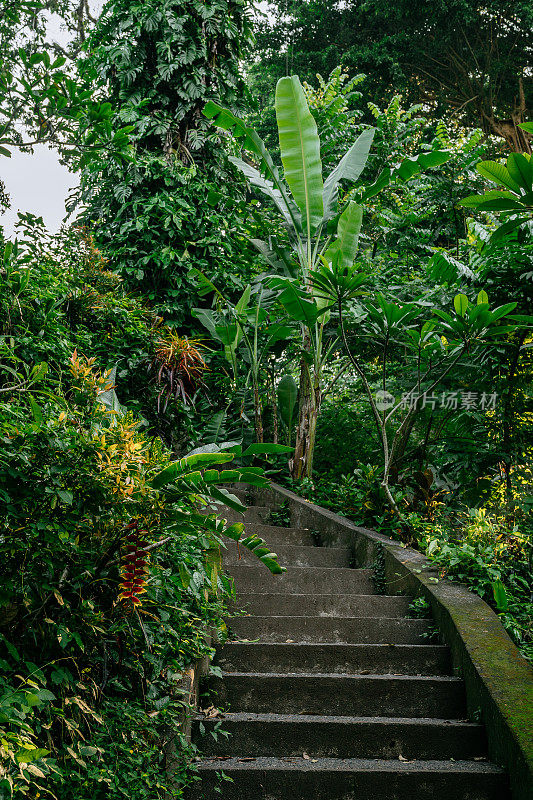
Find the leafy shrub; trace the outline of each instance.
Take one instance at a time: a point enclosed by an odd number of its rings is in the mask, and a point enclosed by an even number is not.
[[[527,658],[533,659],[533,578],[531,570],[531,551],[532,545],[526,521],[521,526],[509,524],[503,519],[482,509],[471,509],[455,516],[442,511],[435,521],[430,523],[412,515],[411,519],[416,531],[420,548],[440,569],[440,575],[463,583],[487,602],[499,613],[502,623]]]
[[[180,797],[187,780],[188,747],[178,731],[188,700],[180,692],[181,674],[197,659],[211,653],[209,630],[225,637],[223,614],[233,586],[219,568],[219,549],[222,533],[238,539],[243,529],[198,512],[199,497],[225,498],[215,485],[231,475],[212,468],[232,458],[229,454],[201,454],[177,462],[135,411],[158,389],[137,379],[138,362],[147,364],[154,335],[153,316],[136,299],[123,295],[86,235],[72,232],[58,242],[26,236],[17,247],[6,246],[0,280],[2,290],[0,364],[0,799],[46,796],[62,800],[84,797],[106,800]],[[114,375],[124,373],[130,387],[128,409],[121,407],[114,389]],[[274,572],[280,569],[259,537],[248,545]],[[41,228],[38,219],[25,220],[30,234]],[[250,480],[260,483],[262,476],[250,469]],[[234,480],[247,479],[242,468],[234,473]]]

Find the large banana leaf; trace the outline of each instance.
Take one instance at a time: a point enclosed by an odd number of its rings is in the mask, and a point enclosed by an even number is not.
[[[282,197],[295,229],[298,230],[298,219],[293,216],[294,205],[291,200],[284,183],[281,179],[278,171],[264,143],[253,128],[248,127],[245,122],[237,117],[230,111],[221,107],[212,101],[208,101],[203,110],[204,115],[215,123],[218,127],[228,131],[238,140],[244,150],[254,153],[259,158],[260,173],[266,176],[273,184]]]
[[[310,112],[302,86],[297,76],[281,78],[277,83],[275,103],[282,163],[284,168],[284,177],[301,212],[303,226],[309,239],[323,218],[323,192],[322,169],[320,154],[320,142],[315,121]]]
[[[250,241],[263,256],[269,265],[275,269],[279,274],[284,274],[288,277],[296,277],[296,267],[294,259],[291,258],[291,253],[279,245],[274,237],[270,237],[269,242],[257,239],[250,239]]]
[[[332,261],[338,253],[339,262],[343,266],[348,266],[352,264],[355,258],[358,248],[359,235],[361,227],[363,210],[361,206],[351,201],[342,214],[339,219],[337,230],[337,238],[330,246],[324,255],[326,259]]]
[[[236,523],[223,529],[222,533],[240,545],[245,547],[251,552],[274,574],[281,574],[287,570],[279,564],[277,558],[277,554],[271,551],[264,539],[254,533],[243,537],[244,531],[244,525],[241,523]]]
[[[323,200],[324,210],[324,216],[326,220],[332,216],[336,208],[338,183],[344,179],[354,182],[358,179],[366,164],[375,133],[374,127],[364,130],[352,146],[345,154],[324,182]]]
[[[308,328],[312,328],[320,317],[326,312],[327,308],[320,308],[315,299],[300,288],[288,279],[274,277],[270,279],[270,286],[282,290],[278,298],[292,320],[305,324]]]
[[[289,433],[289,440],[292,427],[293,417],[297,399],[298,391],[298,387],[294,378],[290,375],[285,375],[280,381],[277,390],[278,407],[281,419],[286,426]]]
[[[273,201],[284,219],[286,224],[289,228],[295,227],[297,231],[301,231],[301,217],[297,209],[291,201],[287,194],[276,188],[273,182],[264,177],[259,170],[241,159],[230,155],[229,159],[245,176],[251,184],[259,189]]]

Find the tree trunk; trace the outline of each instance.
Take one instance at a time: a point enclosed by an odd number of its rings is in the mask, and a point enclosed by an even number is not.
[[[297,480],[312,477],[313,457],[316,434],[316,428],[322,400],[320,386],[315,378],[313,387],[311,383],[308,365],[303,356],[301,364],[299,394],[300,392],[299,407],[299,415],[293,459],[289,463],[292,479]]]
[[[484,127],[489,132],[501,137],[505,139],[511,151],[529,154],[532,154],[531,140],[529,135],[518,126],[526,121],[528,113],[523,82],[523,78],[519,77],[518,82],[519,88],[517,101],[515,103],[514,108],[508,119],[497,119],[492,111],[490,113],[482,112]]]

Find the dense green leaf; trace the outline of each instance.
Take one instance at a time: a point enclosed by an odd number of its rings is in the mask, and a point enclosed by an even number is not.
[[[320,156],[320,144],[315,121],[310,113],[303,89],[299,80],[296,76],[279,79],[276,89],[276,115],[278,127],[280,147],[285,179],[301,212],[308,238],[323,219],[323,195],[322,166]]]
[[[324,193],[323,200],[324,214],[326,219],[334,213],[337,197],[337,191],[339,182],[343,180],[348,180],[354,182],[359,178],[367,162],[375,131],[373,128],[367,128],[359,137],[341,159],[338,164],[326,179],[324,183]]]

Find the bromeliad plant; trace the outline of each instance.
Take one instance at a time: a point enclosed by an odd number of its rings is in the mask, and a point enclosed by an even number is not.
[[[157,384],[161,387],[157,400],[158,412],[161,408],[161,402],[165,411],[171,398],[181,399],[185,405],[191,402],[191,398],[201,383],[203,374],[207,367],[201,351],[203,346],[199,340],[177,335],[172,329],[163,333],[155,344],[155,355],[150,368],[155,371]]]
[[[310,277],[324,259],[329,263],[335,258],[350,266],[356,257],[363,208],[352,200],[339,207],[343,180],[355,184],[365,167],[374,135],[374,128],[365,129],[327,177],[323,178],[319,136],[315,120],[310,112],[303,87],[296,76],[281,78],[277,85],[275,104],[283,174],[283,178],[263,142],[254,130],[228,110],[211,101],[204,107],[204,114],[220,128],[230,131],[244,150],[252,154],[255,162],[232,156],[231,161],[244,175],[249,182],[272,202],[280,213],[292,252],[288,252],[276,237],[254,243],[277,274],[270,286],[280,291],[280,299],[288,313],[294,312],[301,331],[301,352],[298,420],[292,474],[295,479],[311,476],[316,427],[322,401],[322,370],[329,348],[324,353],[324,328],[327,319],[326,306],[314,297]],[[368,188],[367,197],[376,194],[394,179],[407,180],[422,169],[440,163],[448,157],[445,153],[430,153],[408,159],[396,169],[382,173],[375,184]]]

